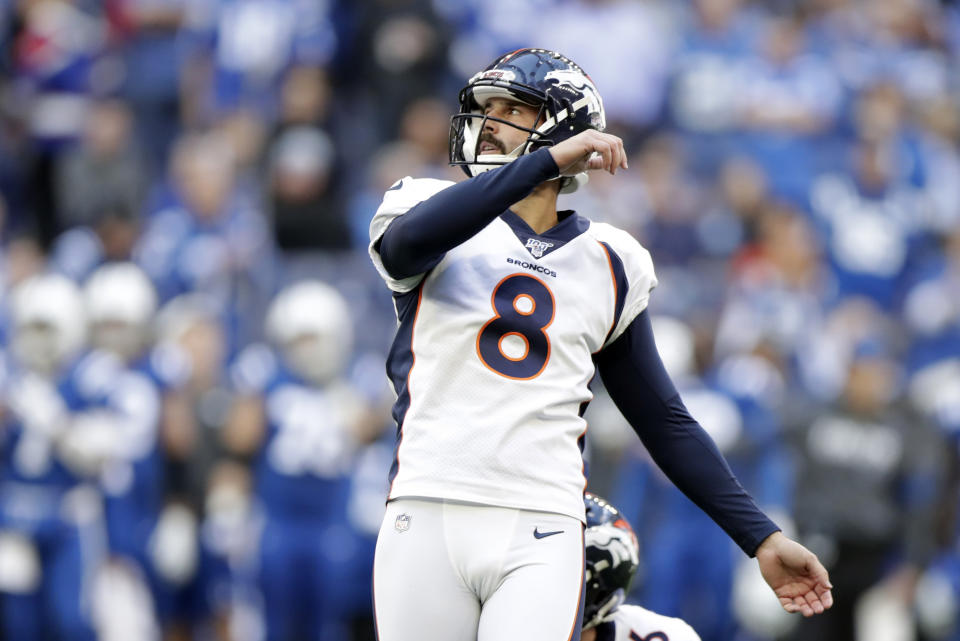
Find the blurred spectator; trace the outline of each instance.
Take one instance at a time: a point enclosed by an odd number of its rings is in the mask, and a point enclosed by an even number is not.
[[[270,188],[269,193],[274,237],[278,247],[285,251],[310,250],[347,250],[353,245],[343,206],[330,183],[330,176],[333,171],[334,151],[330,138],[320,129],[302,128],[289,128],[278,137],[269,151]]]
[[[530,0],[520,3],[509,0],[435,0],[433,4],[439,17],[452,27],[452,39],[449,52],[449,59],[458,80],[464,80],[476,72],[477,60],[493,60],[504,53],[524,47],[537,46],[552,48],[549,44],[530,42],[530,26],[542,21],[561,5],[560,0]],[[461,82],[451,90],[456,91],[466,83]]]
[[[184,61],[187,55],[180,31],[189,23],[190,4],[185,0],[112,0],[106,3],[106,10],[115,41],[113,46],[123,63],[121,94],[131,104],[138,146],[146,152],[146,160],[153,171],[162,170],[170,143],[175,139],[181,116],[179,103]]]
[[[200,529],[219,483],[225,480],[221,470],[222,450],[220,443],[222,427],[227,419],[231,398],[226,372],[228,359],[227,337],[221,310],[216,303],[200,293],[177,296],[161,308],[156,318],[158,354],[173,361],[177,369],[185,368],[185,378],[175,391],[165,395],[161,436],[165,459],[165,504],[149,541],[150,552],[156,578],[155,592],[160,619],[173,639],[190,639],[213,622],[219,625],[225,598],[222,590],[215,594],[206,592],[224,580],[223,558],[216,558],[234,543],[229,533],[212,532],[213,541],[200,537]],[[228,502],[213,505],[230,524],[253,527],[245,519],[243,506]]]
[[[219,306],[227,322],[229,350],[236,350],[241,343],[257,337],[262,298],[272,285],[270,265],[262,263],[272,249],[263,215],[237,188],[232,151],[220,138],[209,134],[188,136],[178,141],[172,158],[171,175],[173,186],[170,205],[152,215],[135,250],[136,261],[149,275],[157,288],[162,302],[183,293],[200,292],[211,298]]]
[[[823,230],[826,254],[835,279],[837,296],[867,296],[888,310],[894,310],[902,301],[904,280],[918,240],[918,220],[914,214],[918,204],[918,193],[896,177],[895,166],[898,157],[888,145],[862,141],[850,150],[850,174],[833,173],[818,177],[812,186],[811,199],[816,222]]]
[[[43,270],[45,266],[43,254],[36,240],[30,236],[23,236],[10,233],[11,223],[9,219],[9,212],[5,201],[0,195],[0,337],[6,337],[7,315],[8,307],[7,293],[23,280]]]
[[[821,47],[833,59],[833,66],[850,89],[856,91],[879,81],[890,80],[911,98],[921,100],[942,92],[949,82],[949,61],[942,48],[942,32],[935,3],[922,0],[893,0],[889,2],[873,2],[861,0],[841,0],[833,2],[823,2],[811,18]]]
[[[768,20],[759,36],[757,46],[759,55],[748,57],[742,63],[737,79],[743,88],[737,99],[737,126],[744,131],[740,140],[744,150],[766,169],[773,195],[803,203],[810,184],[820,167],[823,144],[839,119],[843,96],[840,83],[826,58],[813,54],[809,49],[803,22],[795,18],[777,17]]]
[[[933,231],[946,231],[960,227],[960,108],[955,97],[948,94],[941,94],[916,106],[918,119],[921,126],[919,145],[920,162],[925,170],[925,204],[920,210],[925,227]]]
[[[168,455],[168,485],[170,492],[199,512],[210,471],[219,453],[219,429],[226,419],[230,398],[224,377],[228,357],[224,324],[216,304],[199,293],[175,298],[162,307],[156,319],[159,345],[185,357],[188,375],[178,402],[167,408],[171,418],[165,422],[166,430],[162,435]]]
[[[636,140],[636,134],[649,128],[661,118],[666,84],[672,58],[678,45],[674,23],[678,17],[671,3],[659,1],[637,2],[626,0],[574,0],[560,3],[548,10],[549,20],[535,20],[535,36],[525,38],[531,44],[556,50],[576,61],[588,73],[603,96],[609,131],[628,137],[628,141]],[[603,37],[584,37],[584,34],[603,34]]]
[[[132,140],[131,113],[127,105],[119,101],[100,101],[91,105],[80,144],[59,156],[56,169],[55,192],[58,196],[57,208],[63,228],[78,226],[94,226],[105,209],[126,212],[135,217],[139,217],[147,180],[145,169]]]
[[[222,115],[218,120],[212,130],[212,136],[224,142],[225,150],[233,162],[237,195],[237,199],[255,206],[259,204],[264,184],[260,165],[264,151],[268,129],[266,123],[253,111],[247,108],[238,108]]]
[[[960,340],[960,227],[956,227],[943,238],[943,254],[926,266],[917,282],[910,288],[905,305],[905,315],[908,326],[913,331],[913,340],[907,361],[912,377],[910,387],[911,398],[917,408],[954,441],[960,436]]]
[[[373,107],[373,122],[367,124],[375,127],[380,140],[389,140],[395,137],[401,116],[411,102],[421,97],[434,94],[444,77],[447,67],[446,56],[448,36],[443,24],[437,18],[430,0],[371,0],[360,9],[358,17],[358,36],[353,48],[353,56],[359,63],[351,76],[354,84],[362,79],[362,84],[358,88]]]
[[[405,110],[401,118],[398,139],[411,143],[422,152],[429,165],[424,176],[457,180],[464,175],[459,169],[449,165],[448,143],[449,139],[449,120],[451,113],[451,107],[449,103],[433,97],[421,97],[410,103]]]
[[[834,587],[847,598],[818,619],[801,621],[796,631],[796,639],[850,640],[859,637],[854,614],[859,597],[883,578],[899,582],[898,587],[907,591],[903,598],[912,599],[911,587],[917,572],[932,556],[930,534],[945,463],[943,441],[930,425],[914,416],[898,400],[900,393],[900,372],[879,337],[869,337],[857,343],[840,398],[832,407],[811,407],[808,417],[792,426],[791,442],[798,452],[800,464],[795,516],[802,535],[828,567]]]
[[[370,106],[348,95],[341,86],[336,86],[329,70],[323,67],[306,65],[294,65],[287,72],[283,81],[279,115],[269,134],[268,149],[284,131],[290,128],[310,128],[319,130],[332,139],[334,158],[331,164],[331,178],[329,187],[340,199],[361,183],[369,153],[380,142],[375,129],[370,127],[366,118],[374,117],[369,112]]]
[[[699,150],[691,162],[696,173],[711,173],[733,141],[730,135],[738,120],[739,101],[743,87],[739,77],[741,64],[762,27],[761,10],[749,6],[742,0],[695,0],[685,11],[681,46],[674,62],[668,87],[669,121]]]
[[[32,143],[28,181],[29,207],[33,217],[34,231],[45,248],[63,227],[57,215],[54,185],[54,162],[61,147],[79,138],[83,130],[92,96],[114,90],[118,80],[108,67],[95,65],[105,52],[105,29],[98,16],[87,12],[71,0],[31,0],[17,5],[22,24],[15,43],[12,88]]]
[[[820,318],[825,274],[819,261],[820,251],[812,229],[796,210],[784,204],[770,203],[756,221],[754,242],[743,247],[732,263],[732,282],[717,329],[716,348],[718,355],[759,351],[770,354],[786,374],[792,356],[804,342],[809,332],[815,332]]]
[[[127,210],[109,205],[93,214],[92,227],[80,226],[66,231],[57,237],[50,251],[50,267],[78,282],[82,282],[99,266],[107,262],[131,260],[141,227],[140,220]]]
[[[758,223],[770,198],[767,175],[763,168],[752,160],[738,154],[732,154],[721,163],[714,188],[715,196],[707,198],[707,209],[697,229],[706,252],[711,255],[729,257],[743,245],[751,243],[756,239]]]
[[[278,126],[322,125],[328,122],[332,115],[333,107],[331,80],[323,67],[298,64],[288,70],[283,81],[278,122]]]
[[[661,268],[684,263],[697,256],[700,249],[695,231],[697,217],[701,214],[701,194],[692,187],[684,147],[677,138],[667,135],[659,135],[646,140],[634,161],[644,190],[645,198],[643,203],[651,215],[642,229],[632,225],[634,232],[650,250],[658,255],[658,264]]]
[[[251,107],[268,120],[275,118],[277,113],[277,98],[284,73],[293,64],[323,65],[331,61],[339,47],[338,35],[331,20],[332,1],[326,0],[211,0],[199,6],[197,21],[192,25],[203,45],[200,54],[210,62],[210,78],[202,84],[193,85],[199,90],[209,92],[206,117],[241,106]]]

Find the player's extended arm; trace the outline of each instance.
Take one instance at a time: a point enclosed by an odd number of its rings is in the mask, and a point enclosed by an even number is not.
[[[801,612],[807,617],[832,606],[828,574],[816,556],[801,545],[784,536],[773,522],[765,516],[735,478],[727,463],[705,430],[690,416],[664,367],[657,351],[648,312],[644,310],[631,324],[621,337],[595,357],[599,373],[610,396],[638,434],[655,461],[674,484],[721,526],[748,555],[757,557],[762,574],[788,612]]]
[[[521,157],[512,162],[451,186],[420,203],[392,222],[381,237],[379,251],[383,266],[392,277],[400,279],[422,273],[434,267],[447,251],[471,238],[511,206],[529,195],[537,185],[559,175],[559,169],[548,150],[544,149]]]
[[[648,312],[644,311],[634,320],[621,337],[598,354],[596,361],[603,382],[612,399],[639,436],[658,465],[674,484],[721,526],[748,555],[753,556],[762,541],[779,528],[763,514],[737,480],[711,438],[687,410],[663,365],[656,348]]]

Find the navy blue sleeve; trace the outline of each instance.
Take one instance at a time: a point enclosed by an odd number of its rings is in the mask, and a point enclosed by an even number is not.
[[[390,223],[380,240],[378,250],[384,267],[393,278],[400,279],[427,271],[436,265],[447,251],[471,238],[498,216],[531,193],[537,185],[558,175],[559,170],[548,150],[542,149],[507,164],[451,186],[417,205]]]
[[[737,480],[711,438],[686,409],[658,354],[648,313],[644,311],[631,324],[623,335],[596,356],[597,367],[604,385],[612,399],[636,432],[659,467],[681,491],[710,516],[749,556],[753,556],[762,541],[779,528],[762,512]]]

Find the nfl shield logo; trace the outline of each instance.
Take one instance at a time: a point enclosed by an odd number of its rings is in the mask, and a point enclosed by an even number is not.
[[[536,258],[541,258],[545,252],[555,245],[554,244],[530,237],[527,241],[525,246],[532,255]]]
[[[401,532],[405,532],[409,529],[410,525],[411,517],[406,514],[401,514],[397,516],[395,523],[395,527],[396,531]]]

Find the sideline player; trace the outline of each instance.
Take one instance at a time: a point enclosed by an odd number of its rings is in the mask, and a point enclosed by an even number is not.
[[[334,288],[320,281],[302,281],[285,287],[271,302],[264,325],[270,345],[254,344],[243,351],[230,372],[237,394],[224,434],[226,447],[233,454],[253,461],[253,490],[264,521],[259,543],[256,580],[263,602],[266,641],[284,641],[296,638],[325,639],[344,638],[346,587],[356,564],[356,544],[344,528],[351,469],[361,442],[364,405],[348,380],[347,367],[353,338],[348,304]]]
[[[681,619],[658,614],[640,606],[623,604],[639,565],[639,545],[633,529],[616,508],[597,495],[587,492],[584,496],[586,518],[585,541],[585,595],[584,618],[581,641],[702,641],[690,625]]]
[[[709,437],[686,410],[657,355],[646,307],[656,281],[649,253],[625,232],[557,208],[558,193],[575,189],[591,170],[616,171],[627,166],[621,139],[604,133],[603,104],[590,78],[571,60],[544,49],[523,49],[503,56],[473,78],[460,94],[460,111],[451,122],[451,159],[472,177],[460,183],[406,177],[391,186],[371,223],[370,257],[393,293],[399,325],[386,365],[398,397],[393,412],[399,429],[387,508],[378,541],[374,567],[374,609],[379,641],[487,641],[514,638],[542,641],[578,640],[582,618],[583,536],[583,409],[592,397],[588,384],[598,370],[609,393],[665,473],[749,554],[758,558],[762,572],[786,610],[812,616],[833,604],[827,572],[812,553],[783,535],[741,487]]]

